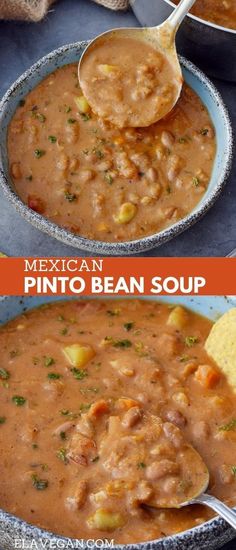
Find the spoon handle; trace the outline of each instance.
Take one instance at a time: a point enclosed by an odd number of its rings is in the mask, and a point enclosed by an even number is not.
[[[195,2],[197,0],[181,0],[181,1],[175,9],[171,14],[167,20],[170,25],[171,25],[173,29],[177,30],[182,21],[191,8]]]
[[[191,501],[192,504],[196,503],[200,504],[204,504],[208,506],[218,513],[221,517],[235,529],[236,529],[236,512],[224,503],[213,496],[208,494],[203,493],[203,494],[196,498]]]

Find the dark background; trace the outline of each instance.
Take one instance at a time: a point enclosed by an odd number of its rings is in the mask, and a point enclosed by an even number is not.
[[[140,25],[132,12],[114,12],[97,5],[89,0],[60,0],[53,7],[45,19],[39,23],[0,22],[0,97],[20,74],[27,69],[38,59],[52,50],[67,43],[91,38],[100,33],[113,27],[128,26]],[[234,169],[222,194],[217,202],[202,220],[190,229],[170,242],[145,254],[152,256],[226,256],[236,245],[235,216],[236,194],[236,187],[234,182],[236,171],[236,163],[234,160]],[[0,250],[11,256],[81,256],[90,255],[68,246],[40,232],[23,219],[6,200],[4,196],[0,198]],[[214,82],[222,94],[225,102],[228,107],[235,129],[236,121],[235,85],[218,81]]]

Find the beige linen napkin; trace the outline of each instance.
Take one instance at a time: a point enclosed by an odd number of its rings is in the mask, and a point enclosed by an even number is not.
[[[0,19],[16,19],[21,20],[32,21],[36,22],[42,19],[45,15],[49,7],[55,0],[0,0]],[[129,0],[93,0],[97,3],[111,9],[116,10],[123,10],[128,8]]]

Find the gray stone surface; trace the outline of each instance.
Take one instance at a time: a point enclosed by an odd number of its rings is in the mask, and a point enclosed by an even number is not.
[[[59,0],[42,23],[0,22],[0,96],[4,93],[9,86],[21,73],[42,56],[61,45],[78,40],[88,39],[101,32],[112,27],[125,26],[138,26],[138,22],[132,12],[122,13],[113,12],[99,6],[88,0]],[[223,193],[217,202],[204,218],[189,230],[165,245],[146,253],[147,256],[226,256],[236,245],[235,211],[236,197],[236,186],[234,182],[236,173],[236,163],[234,159],[233,170]],[[26,222],[7,202],[5,198],[1,195],[0,206],[0,250],[11,256],[83,256],[87,254],[63,244],[41,233]],[[230,112],[235,128],[236,124],[236,108],[235,97],[236,85],[215,80],[216,85],[221,93]]]

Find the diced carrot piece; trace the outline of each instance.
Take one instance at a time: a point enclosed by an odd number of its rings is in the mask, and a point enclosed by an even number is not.
[[[109,407],[106,401],[102,399],[92,405],[89,410],[88,416],[95,416],[96,417],[105,414],[109,412]]]
[[[116,403],[116,407],[120,410],[127,410],[131,409],[131,408],[136,406],[140,406],[139,402],[130,398],[119,398]]]
[[[124,137],[122,136],[116,136],[113,140],[114,144],[117,145],[122,145],[124,142]]]
[[[199,365],[199,366],[195,374],[195,379],[203,386],[208,389],[209,389],[216,385],[219,381],[221,377],[219,372],[211,366],[209,365]]]
[[[43,201],[39,198],[33,195],[29,195],[28,198],[28,207],[40,214],[44,213],[45,209],[45,206]]]

